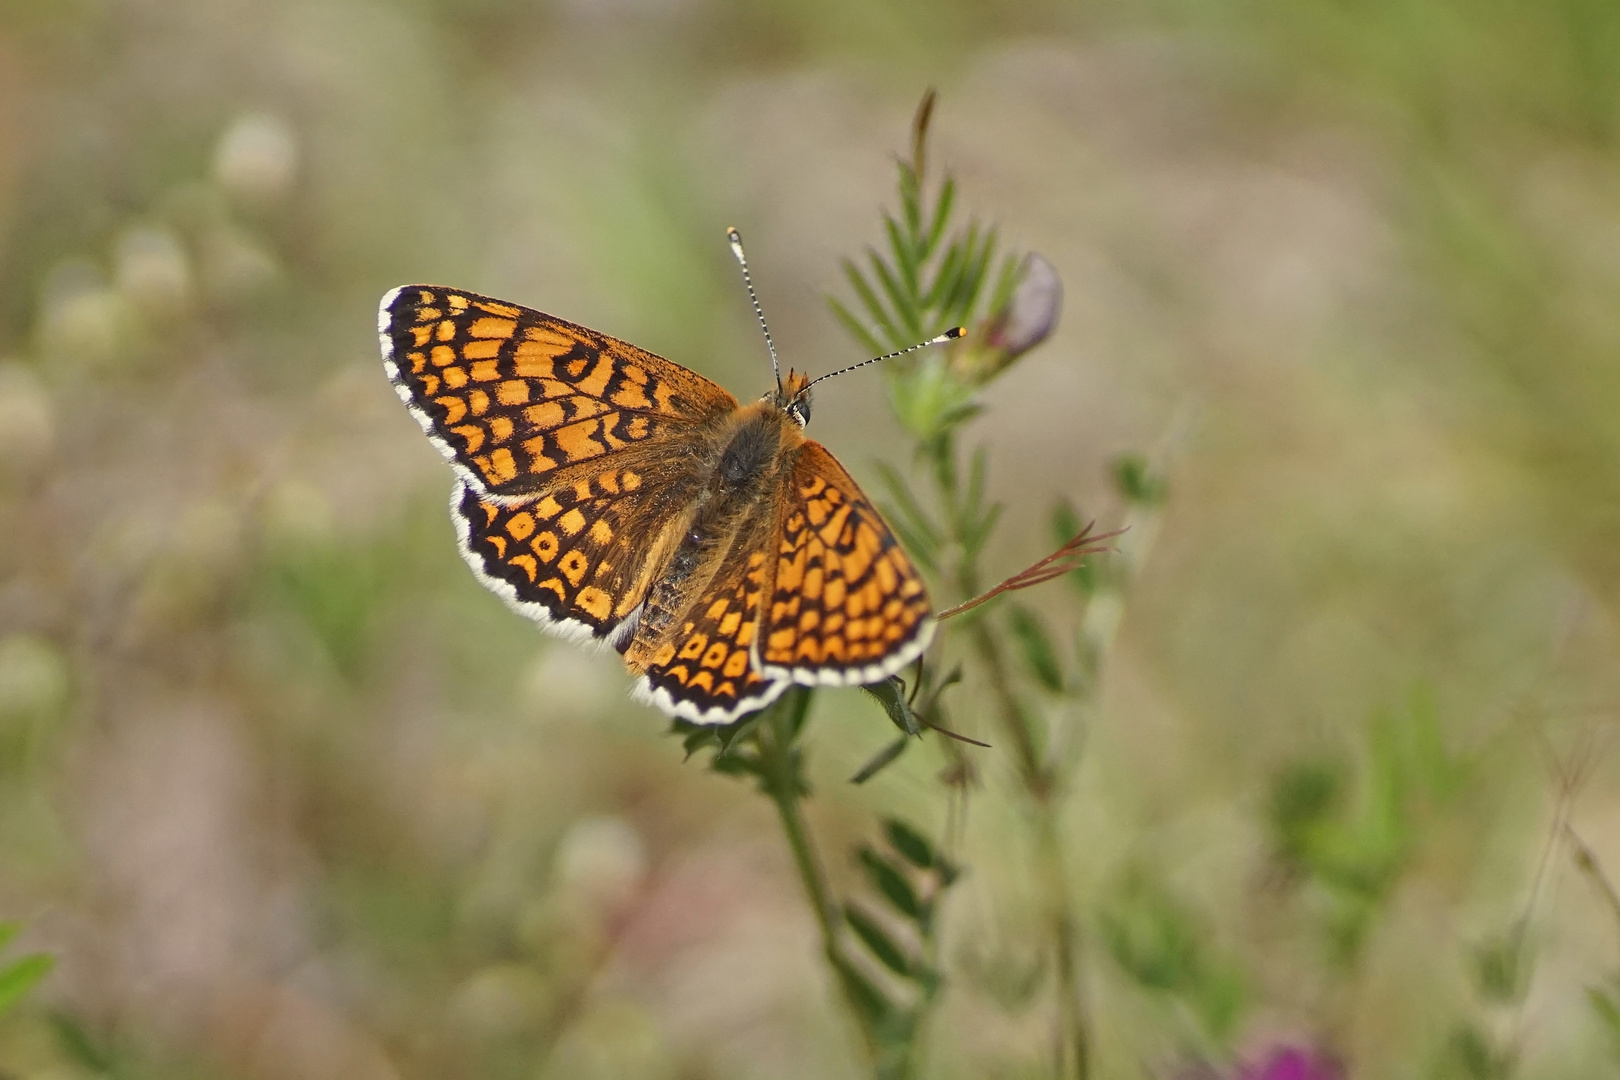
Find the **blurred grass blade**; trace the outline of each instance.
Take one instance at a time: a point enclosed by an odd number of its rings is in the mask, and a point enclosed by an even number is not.
[[[884,354],[885,348],[855,316],[837,298],[828,296],[827,300],[831,310],[849,332],[874,356]]]
[[[913,296],[905,291],[888,265],[876,251],[868,248],[868,259],[886,298],[891,304],[899,322],[899,328],[905,332],[896,338],[897,343],[902,340],[914,342],[922,337],[918,310]],[[896,344],[896,348],[904,348],[908,346]]]
[[[46,954],[32,954],[16,961],[0,970],[0,1016],[9,1011],[20,998],[44,978],[54,968],[55,958]]]
[[[115,1059],[111,1053],[98,1047],[78,1021],[68,1014],[53,1010],[49,1018],[58,1042],[66,1056],[94,1074],[110,1074],[115,1064]]]
[[[914,299],[918,296],[918,265],[915,252],[911,244],[902,232],[900,225],[889,214],[883,214],[884,225],[907,296]]]
[[[923,305],[930,310],[937,310],[943,307],[945,298],[949,296],[956,287],[956,282],[963,264],[961,244],[953,242],[947,249],[935,271],[932,282],[922,299]]]
[[[947,177],[943,183],[925,245],[923,256],[928,257],[935,251],[946,230],[953,207],[956,190],[954,177]]]
[[[847,279],[858,296],[867,309],[875,324],[881,327],[893,337],[896,329],[893,318],[881,302],[861,271],[852,260],[845,258],[841,263]],[[884,349],[880,346],[876,351],[881,353]]]
[[[904,951],[892,940],[878,923],[852,902],[845,905],[846,922],[878,960],[896,974],[909,978],[915,967]]]
[[[1009,614],[1011,631],[1021,650],[1027,668],[1044,688],[1055,693],[1063,691],[1065,682],[1061,665],[1050,638],[1037,616],[1025,607],[1020,605],[1012,608]]]
[[[838,974],[847,998],[866,1027],[874,1032],[885,1030],[895,1010],[894,1006],[880,989],[846,957],[834,952],[829,957]]]
[[[863,784],[899,757],[912,742],[911,736],[902,736],[886,746],[870,759],[848,781],[853,784]]]
[[[897,818],[890,818],[885,821],[885,833],[890,843],[906,860],[919,869],[926,870],[934,867],[937,860],[932,844],[924,837]]]
[[[914,920],[921,915],[921,905],[914,889],[901,871],[889,860],[868,845],[862,845],[858,850],[858,858],[874,888],[886,897],[896,909]]]

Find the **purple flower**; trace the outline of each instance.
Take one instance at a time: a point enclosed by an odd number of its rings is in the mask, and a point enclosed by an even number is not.
[[[1240,1067],[1236,1080],[1346,1080],[1347,1075],[1343,1067],[1335,1057],[1313,1048],[1295,1047],[1278,1047],[1271,1050],[1260,1065],[1247,1065]]]

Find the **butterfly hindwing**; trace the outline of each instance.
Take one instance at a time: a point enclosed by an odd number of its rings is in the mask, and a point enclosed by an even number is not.
[[[759,627],[759,608],[768,589],[771,566],[769,551],[774,531],[774,505],[756,506],[731,541],[716,570],[668,641],[652,656],[635,688],[636,696],[670,714],[699,723],[724,724],[774,701],[789,683],[761,674],[752,658],[752,646]]]
[[[538,492],[553,472],[676,434],[738,407],[730,393],[696,373],[632,345],[538,311],[463,291],[422,284],[397,288],[384,297],[379,312],[379,335],[389,378],[422,427],[472,488],[504,498]]]
[[[610,637],[643,599],[670,533],[679,531],[682,493],[695,482],[686,440],[676,439],[659,453],[640,446],[602,460],[559,470],[539,493],[520,499],[492,497],[461,480],[452,495],[451,507],[464,557],[481,581],[519,611],[559,634],[601,639]]]
[[[763,675],[809,685],[854,685],[877,681],[900,670],[924,651],[935,629],[922,579],[875,508],[833,456],[819,444],[807,439],[797,458],[782,499],[772,591],[763,611],[756,649]]]

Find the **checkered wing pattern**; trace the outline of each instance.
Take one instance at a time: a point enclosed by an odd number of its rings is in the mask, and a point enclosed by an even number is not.
[[[459,534],[463,555],[480,580],[523,614],[566,636],[607,639],[644,599],[661,556],[680,536],[685,519],[684,494],[695,481],[683,439],[654,453],[643,447],[557,472],[540,494],[521,499],[495,498],[461,481],[452,494],[452,516]]]
[[[638,697],[670,714],[701,723],[727,723],[772,701],[787,687],[788,682],[762,675],[751,659],[751,649],[758,631],[760,603],[767,590],[771,563],[768,553],[774,530],[775,506],[761,504],[732,541],[717,570],[676,635],[653,656],[635,690]]]
[[[413,284],[387,293],[379,310],[379,335],[389,379],[426,432],[472,489],[504,498],[540,492],[553,473],[636,445],[656,442],[737,408],[729,392],[689,370],[632,345],[537,311],[464,291]]]
[[[819,443],[807,440],[797,459],[782,500],[774,576],[756,645],[760,670],[767,677],[811,685],[853,685],[874,682],[900,670],[924,651],[935,628],[924,583],[884,521],[841,465]]]

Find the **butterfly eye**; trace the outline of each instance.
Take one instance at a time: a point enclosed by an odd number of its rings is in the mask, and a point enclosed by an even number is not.
[[[801,428],[807,426],[810,417],[811,405],[808,395],[797,398],[788,404],[786,411]]]

